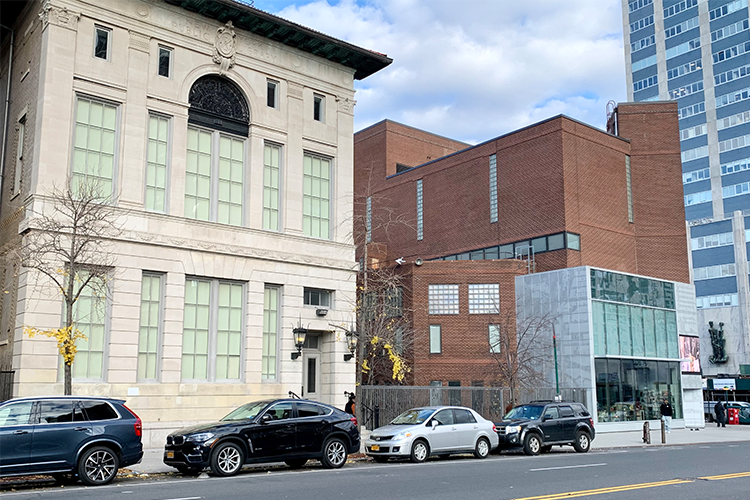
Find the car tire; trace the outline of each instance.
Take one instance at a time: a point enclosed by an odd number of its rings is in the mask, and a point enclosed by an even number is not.
[[[583,431],[579,431],[576,436],[576,440],[573,444],[575,451],[581,453],[585,453],[589,451],[590,447],[590,439],[589,434]]]
[[[384,456],[371,456],[371,457],[375,462],[380,463],[384,463],[388,462],[389,458],[390,457]]]
[[[175,467],[178,471],[180,473],[184,475],[197,475],[202,471],[202,467],[180,466],[175,466]]]
[[[79,458],[78,467],[78,476],[84,484],[91,486],[98,486],[108,484],[116,477],[119,466],[119,460],[117,454],[111,448],[104,446],[95,446],[84,451]]]
[[[216,447],[211,456],[211,469],[214,474],[218,476],[232,476],[237,474],[241,469],[244,463],[244,454],[240,446],[232,442],[225,442]]]
[[[305,459],[289,459],[291,460],[286,460],[285,462],[287,466],[293,469],[299,469],[303,467],[307,462],[309,460]]]
[[[525,454],[534,456],[539,454],[543,445],[541,439],[538,434],[532,432],[527,434],[524,440],[524,444],[523,449]]]
[[[491,446],[489,440],[485,437],[480,437],[477,441],[475,447],[474,453],[474,457],[478,459],[484,459],[488,457],[491,450]]]
[[[416,463],[422,463],[428,458],[430,453],[429,446],[426,441],[419,439],[413,443],[411,452],[410,457],[411,462]]]
[[[548,453],[551,451],[552,447],[552,445],[543,445],[541,448],[541,453]]]
[[[323,467],[331,469],[340,468],[345,464],[348,456],[347,448],[344,442],[338,438],[331,438],[326,441],[323,447],[323,453],[320,460],[323,466]]]

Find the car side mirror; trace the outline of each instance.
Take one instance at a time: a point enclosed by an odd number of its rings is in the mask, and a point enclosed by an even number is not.
[[[431,426],[433,430],[439,425],[439,422],[436,420],[432,420],[431,422]]]
[[[261,418],[260,424],[265,424],[272,420],[272,416],[269,414],[264,414]]]
[[[544,422],[550,419],[551,417],[548,415],[544,415],[542,418],[542,422]]]

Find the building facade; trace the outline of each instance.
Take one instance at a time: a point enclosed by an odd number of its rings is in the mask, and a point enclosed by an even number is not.
[[[86,296],[76,307],[77,325],[86,335],[73,366],[73,393],[122,397],[144,420],[144,441],[160,446],[164,433],[184,423],[217,419],[241,403],[268,397],[287,397],[288,392],[334,404],[342,404],[341,393],[354,388],[354,363],[342,359],[348,348],[330,326],[352,318],[355,290],[354,250],[349,222],[353,181],[353,82],[389,65],[388,58],[236,2],[206,0],[170,1],[21,1],[3,23],[13,25],[12,52],[7,31],[2,46],[3,89],[11,78],[0,212],[0,254],[7,257],[34,229],[34,217],[52,209],[49,194],[53,188],[93,179],[115,200],[118,221],[124,229],[112,246],[114,260],[107,297]],[[13,396],[62,393],[61,362],[54,339],[24,336],[23,327],[57,328],[63,319],[61,298],[44,278],[5,258],[1,272],[3,289],[0,331],[0,361],[15,371]],[[298,359],[292,329],[300,324],[310,330]]]
[[[739,364],[750,364],[750,336],[747,257],[744,216],[750,209],[750,192],[748,188],[750,157],[750,72],[750,36],[747,0],[622,0],[628,99],[632,101],[675,100],[678,104],[685,214],[689,224],[690,247],[699,313],[698,324],[703,333],[704,374],[739,373]],[[709,360],[712,350],[708,333],[709,321],[723,322],[727,344],[728,362],[715,364]]]

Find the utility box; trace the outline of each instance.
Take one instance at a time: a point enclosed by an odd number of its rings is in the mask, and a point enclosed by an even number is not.
[[[727,424],[734,425],[739,425],[739,409],[735,408],[728,408],[726,409],[727,415]]]

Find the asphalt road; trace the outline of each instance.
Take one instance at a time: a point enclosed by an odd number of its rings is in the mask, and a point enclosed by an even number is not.
[[[169,475],[148,479],[120,479],[108,486],[95,488],[76,486],[26,489],[0,493],[1,498],[33,498],[63,500],[106,499],[138,500],[279,499],[329,500],[333,499],[496,500],[556,500],[566,498],[594,498],[604,500],[648,499],[703,500],[711,498],[726,500],[748,500],[750,496],[750,443],[661,447],[599,451],[582,454],[561,451],[530,458],[519,454],[505,454],[482,460],[461,457],[429,461],[423,464],[399,462],[385,464],[355,463],[338,470],[324,470],[314,461],[302,470],[253,468],[231,478],[189,478]]]

